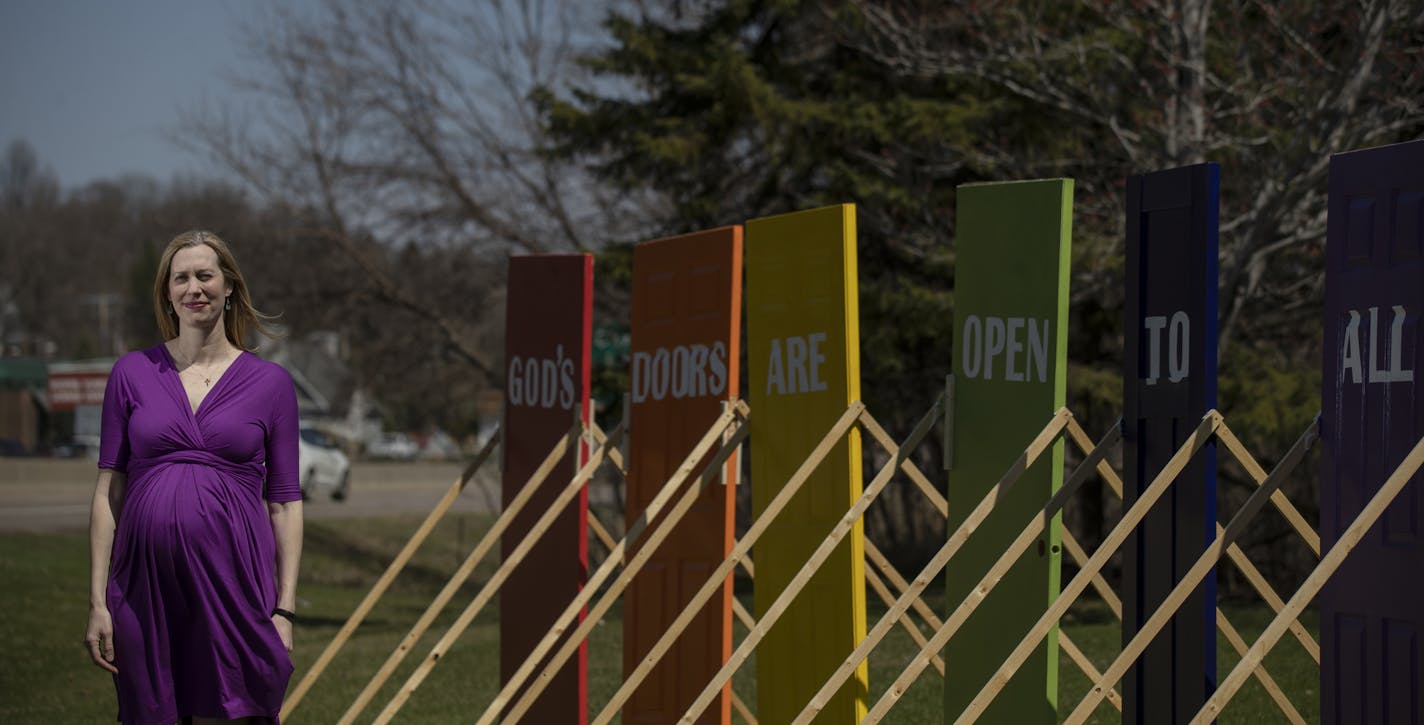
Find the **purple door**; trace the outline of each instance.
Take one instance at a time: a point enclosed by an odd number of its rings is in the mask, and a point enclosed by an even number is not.
[[[1424,141],[1334,155],[1331,161],[1328,209],[1322,425],[1321,533],[1324,548],[1333,545],[1424,432],[1424,402],[1418,373],[1424,372],[1419,321],[1424,312],[1424,145]],[[1415,476],[1339,569],[1320,595],[1322,654],[1322,722],[1346,724],[1383,723],[1424,724],[1424,548],[1424,476]]]

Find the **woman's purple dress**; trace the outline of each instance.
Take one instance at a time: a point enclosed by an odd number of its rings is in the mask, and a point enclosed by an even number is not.
[[[168,349],[160,345],[123,356],[113,367],[105,393],[99,466],[128,476],[114,540],[107,599],[113,622],[119,721],[131,725],[169,725],[186,716],[229,718],[250,717],[274,724],[293,666],[270,617],[277,600],[274,536],[265,503],[300,499],[297,408],[292,380],[284,369],[244,351],[236,358],[193,413]]]

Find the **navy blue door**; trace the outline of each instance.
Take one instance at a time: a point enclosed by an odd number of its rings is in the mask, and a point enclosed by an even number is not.
[[[1125,497],[1129,505],[1147,488],[1208,410],[1217,406],[1217,246],[1219,167],[1212,163],[1127,177],[1127,253],[1124,337],[1124,443]],[[1123,644],[1127,644],[1214,539],[1216,518],[1215,444],[1209,445],[1193,459],[1123,547]],[[1189,597],[1124,678],[1123,722],[1138,725],[1187,722],[1215,689],[1215,571]]]
[[[1331,160],[1328,211],[1322,410],[1321,545],[1331,547],[1424,432],[1424,404],[1418,373],[1424,370],[1419,321],[1424,312],[1424,141],[1335,155]],[[1366,723],[1424,723],[1424,641],[1424,484],[1416,474],[1320,594],[1322,650],[1322,722],[1354,725]]]

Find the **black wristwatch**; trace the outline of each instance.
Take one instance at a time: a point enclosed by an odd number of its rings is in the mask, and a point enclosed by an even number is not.
[[[278,608],[274,608],[272,611],[271,616],[280,616],[295,624],[295,613],[289,610]]]

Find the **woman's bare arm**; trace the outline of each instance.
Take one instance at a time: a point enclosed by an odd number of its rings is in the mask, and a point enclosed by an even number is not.
[[[100,469],[91,505],[90,530],[90,554],[91,558],[89,592],[90,598],[88,622],[85,635],[85,644],[94,663],[98,666],[111,672],[117,672],[114,662],[114,648],[112,619],[107,606],[106,595],[116,523],[121,509],[127,481],[127,475],[105,469]]]
[[[290,611],[296,611],[296,590],[302,544],[303,522],[303,509],[301,500],[286,502],[267,502],[268,509],[277,549],[277,563],[278,607]],[[293,648],[292,622],[275,614],[272,618],[289,652]]]

